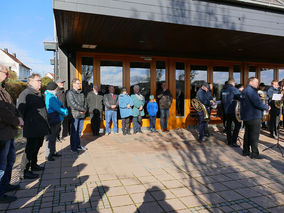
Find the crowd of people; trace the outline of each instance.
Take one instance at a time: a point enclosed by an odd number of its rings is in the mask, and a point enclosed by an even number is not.
[[[281,105],[283,99],[277,101],[273,94],[281,94],[284,88],[283,89],[284,82],[273,80],[269,88],[263,83],[259,84],[259,80],[255,77],[248,78],[248,83],[246,88],[241,84],[236,85],[235,79],[230,79],[226,82],[221,92],[221,100],[224,128],[227,138],[227,145],[234,147],[240,147],[237,143],[239,132],[243,125],[245,129],[243,148],[243,156],[249,156],[253,159],[260,159],[263,157],[259,155],[258,145],[259,137],[261,128],[269,130],[271,137],[276,139],[279,133],[280,113],[280,107],[284,107]],[[209,83],[203,82],[202,87],[198,90],[196,98],[205,106],[206,110],[210,118],[211,109],[218,103],[213,99]],[[198,112],[200,118],[199,129],[199,141],[202,142],[206,141],[208,133],[206,135],[206,127],[207,129],[209,120],[204,119],[204,112],[200,112]],[[238,101],[240,105],[240,115],[236,113]]]
[[[40,176],[33,171],[40,171],[45,169],[38,164],[38,153],[45,140],[45,157],[47,161],[52,161],[61,156],[56,150],[56,141],[61,140],[70,133],[70,147],[72,152],[77,154],[81,151],[87,150],[87,148],[81,145],[80,137],[83,129],[84,121],[89,113],[91,121],[91,128],[94,136],[99,136],[101,122],[103,118],[103,108],[106,122],[105,134],[109,135],[111,131],[111,122],[113,126],[112,130],[114,134],[118,132],[117,123],[118,109],[122,120],[122,129],[123,135],[130,134],[130,122],[132,119],[134,134],[141,133],[141,128],[142,118],[145,114],[144,107],[145,103],[150,119],[150,131],[155,132],[156,117],[159,109],[162,115],[160,115],[162,131],[168,131],[167,126],[169,112],[172,102],[172,96],[165,83],[162,84],[162,90],[158,97],[159,102],[157,103],[153,95],[149,96],[150,101],[146,103],[145,97],[141,94],[139,85],[134,85],[134,94],[128,95],[126,88],[122,88],[120,95],[114,94],[114,86],[108,86],[109,94],[101,95],[98,85],[94,85],[92,90],[85,96],[81,89],[81,81],[76,78],[72,80],[71,90],[65,91],[64,86],[64,81],[59,79],[55,82],[49,82],[46,87],[46,90],[43,95],[41,91],[42,85],[40,74],[33,74],[28,77],[28,81],[26,89],[21,92],[15,105],[10,95],[5,88],[5,83],[8,79],[9,75],[7,67],[0,65],[0,173],[0,203],[8,203],[17,200],[17,197],[5,194],[7,192],[19,189],[20,185],[10,185],[12,170],[16,157],[16,152],[14,142],[14,138],[18,133],[19,127],[23,132],[23,136],[26,140],[25,154],[22,160],[23,173],[22,178],[27,179],[34,179]]]

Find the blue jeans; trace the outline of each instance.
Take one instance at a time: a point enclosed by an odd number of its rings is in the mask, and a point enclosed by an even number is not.
[[[199,118],[200,116],[199,131],[199,139],[203,140],[202,139],[204,138],[204,134],[205,128],[207,124],[207,121],[204,121],[204,116],[203,112],[198,112]]]
[[[156,116],[150,116],[150,127],[151,131],[153,129],[155,129]]]
[[[73,119],[71,123],[71,129],[70,140],[71,150],[73,151],[77,151],[78,147],[80,147],[80,139],[81,133],[83,129],[84,119]]]
[[[167,125],[169,113],[169,109],[160,109],[160,124],[162,129],[167,129]]]
[[[105,112],[106,128],[106,133],[110,133],[110,121],[112,121],[113,125],[113,132],[116,133],[117,133],[117,111],[112,110],[108,110],[106,111]]]
[[[8,184],[10,184],[11,177],[12,171],[13,166],[16,158],[16,153],[14,143],[14,139],[9,139],[11,140],[7,140],[4,146],[4,147],[1,148],[0,153],[0,196],[4,194],[7,188],[6,188]],[[4,171],[4,175],[3,173]]]
[[[133,129],[134,133],[141,132],[141,125],[142,124],[138,123],[138,117],[133,117],[132,121],[133,123]]]

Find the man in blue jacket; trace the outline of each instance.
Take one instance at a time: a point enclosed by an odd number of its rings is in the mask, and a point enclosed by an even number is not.
[[[222,103],[224,111],[224,114],[227,120],[226,121],[226,127],[227,141],[229,146],[238,147],[239,147],[236,142],[238,137],[239,131],[241,127],[241,123],[237,121],[235,114],[236,100],[240,100],[240,92],[235,86],[235,80],[233,79],[229,79],[226,87],[222,92]],[[232,123],[234,123],[234,127],[233,134],[232,133]]]
[[[197,97],[196,97],[206,108],[208,115],[210,115],[210,107],[215,104],[212,97],[210,93],[210,88],[208,83],[204,82],[201,87],[198,91],[197,93]],[[204,140],[204,133],[206,126],[207,124],[208,126],[208,121],[206,120],[204,120],[204,113],[202,112],[198,112],[200,118],[199,131],[199,142],[203,142]]]
[[[241,95],[241,116],[245,126],[245,131],[243,149],[243,155],[252,157],[250,158],[260,159],[258,148],[258,143],[260,131],[262,114],[262,110],[270,110],[270,106],[266,105],[262,103],[258,94],[257,90],[259,82],[257,78],[253,77],[248,79],[248,85],[243,91]],[[252,152],[250,154],[250,147]]]
[[[275,80],[274,79],[271,83],[272,86],[268,89],[267,93],[268,99],[268,103],[271,108],[271,109],[269,112],[270,117],[269,118],[269,122],[270,136],[273,138],[277,138],[279,125],[280,119],[280,108],[275,107],[275,102],[276,101],[272,100],[273,96],[273,94],[278,94],[279,92],[279,86],[277,81]]]

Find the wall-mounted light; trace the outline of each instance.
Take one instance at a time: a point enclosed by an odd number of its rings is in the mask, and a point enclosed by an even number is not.
[[[82,48],[89,49],[94,49],[98,46],[97,45],[91,44],[84,44],[83,43]]]

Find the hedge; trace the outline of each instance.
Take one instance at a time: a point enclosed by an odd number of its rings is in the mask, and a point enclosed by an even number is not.
[[[24,82],[18,81],[10,81],[12,82],[7,82],[5,83],[5,87],[8,92],[11,96],[14,102],[15,104],[16,102],[16,101],[20,94],[27,86],[28,85]]]

